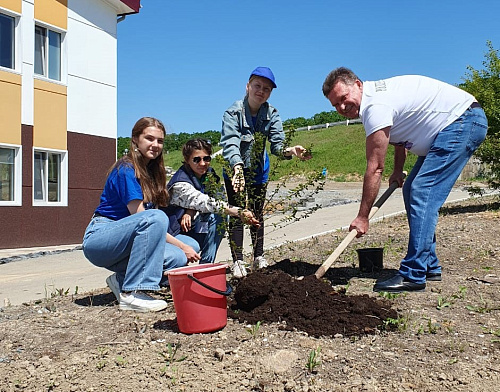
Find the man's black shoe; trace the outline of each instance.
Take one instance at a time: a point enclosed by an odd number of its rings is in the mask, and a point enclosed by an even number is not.
[[[428,272],[426,275],[426,280],[429,281],[440,281],[442,280],[442,276],[441,273],[436,273]]]
[[[406,291],[421,291],[425,290],[426,284],[424,283],[416,283],[409,280],[398,274],[391,278],[385,281],[376,283],[374,286],[373,290],[378,292],[382,291],[389,292],[394,292],[396,293]]]

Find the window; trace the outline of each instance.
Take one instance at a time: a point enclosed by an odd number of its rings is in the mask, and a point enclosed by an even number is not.
[[[0,66],[3,67],[14,69],[15,65],[14,59],[15,49],[15,38],[14,34],[15,20],[13,17],[0,13]]]
[[[50,79],[60,81],[61,79],[61,34],[46,28],[39,26],[35,26],[35,74],[41,75]]]
[[[0,206],[11,205],[21,205],[21,150],[19,146],[12,146],[0,145]]]
[[[34,150],[33,171],[33,197],[35,205],[55,205],[53,204],[65,205],[67,200],[67,176],[66,153]]]

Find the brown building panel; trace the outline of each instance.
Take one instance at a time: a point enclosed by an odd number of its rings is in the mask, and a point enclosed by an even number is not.
[[[86,227],[94,210],[98,204],[108,169],[116,161],[116,141],[113,139],[68,132],[68,169],[69,175],[68,207],[32,207],[32,158],[33,126],[22,125],[23,167],[23,194],[21,207],[2,207],[2,218],[3,226],[0,238],[0,249],[73,244],[80,244]]]

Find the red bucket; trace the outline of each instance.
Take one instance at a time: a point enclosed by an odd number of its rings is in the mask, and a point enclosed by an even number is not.
[[[227,323],[227,301],[226,297],[232,292],[232,288],[226,281],[226,264],[218,263],[214,264],[203,264],[176,268],[168,271],[168,277],[173,299],[175,309],[177,316],[177,323],[180,331],[187,334],[211,332],[224,328]]]

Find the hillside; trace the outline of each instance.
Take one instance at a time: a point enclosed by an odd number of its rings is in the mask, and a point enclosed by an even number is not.
[[[365,135],[362,125],[358,124],[344,125],[307,131],[296,132],[291,142],[292,145],[299,144],[312,149],[313,159],[306,162],[301,162],[295,159],[288,161],[280,161],[275,176],[270,180],[275,180],[285,175],[292,174],[298,175],[322,171],[325,167],[328,172],[328,178],[338,181],[348,181],[356,179],[363,175],[366,166],[365,151]],[[166,156],[166,165],[176,170],[182,163],[181,151],[170,151]],[[385,175],[390,175],[393,167],[393,149],[389,147],[386,163]],[[410,170],[415,161],[416,157],[410,154],[405,169]],[[220,173],[221,167],[215,161],[212,166]],[[271,155],[271,166],[276,165],[276,158]],[[215,150],[220,149],[216,146]]]

